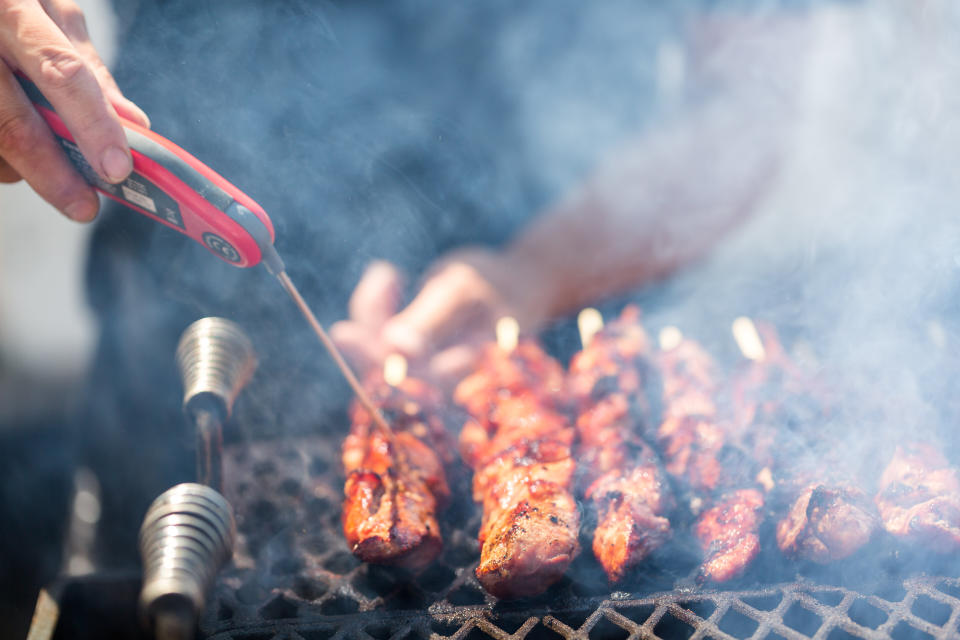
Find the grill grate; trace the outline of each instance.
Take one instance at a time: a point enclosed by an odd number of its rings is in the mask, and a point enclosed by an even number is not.
[[[676,588],[678,575],[655,569],[628,585],[632,591],[611,593],[587,548],[572,565],[570,575],[538,598],[503,604],[482,590],[473,573],[480,552],[475,537],[480,515],[465,499],[454,504],[446,515],[445,550],[437,564],[418,576],[360,563],[350,554],[339,528],[343,480],[339,470],[337,440],[318,438],[257,444],[228,450],[225,461],[226,492],[236,511],[239,537],[234,566],[223,574],[200,625],[204,636],[218,640],[253,640],[359,638],[366,640],[406,639],[497,640],[680,638],[830,639],[853,638],[951,638],[960,636],[960,578],[918,575],[901,579],[889,571],[873,587],[852,589],[802,577],[770,586],[723,591]],[[455,495],[468,495],[464,478]]]

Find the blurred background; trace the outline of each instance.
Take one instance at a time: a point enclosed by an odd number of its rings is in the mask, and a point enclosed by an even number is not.
[[[84,301],[83,276],[90,226],[77,224],[63,217],[22,182],[0,187],[0,351],[0,392],[4,396],[0,406],[0,425],[6,431],[50,411],[66,399],[63,394],[37,394],[33,382],[41,380],[67,392],[83,373],[92,351],[95,334],[92,317]],[[80,0],[79,4],[85,11],[93,40],[109,66],[114,52],[114,16],[107,0]]]
[[[70,454],[62,442],[70,437],[63,419],[80,389],[95,343],[94,320],[86,305],[83,282],[90,227],[67,220],[33,193],[25,184],[0,185],[0,519],[0,621],[0,638],[24,638],[38,590],[58,572],[61,559],[61,519],[46,520],[40,513],[65,513],[73,479],[66,474],[63,456]],[[109,66],[114,54],[114,16],[108,0],[80,0],[92,39]],[[23,507],[38,500],[53,502],[54,509],[28,510]]]

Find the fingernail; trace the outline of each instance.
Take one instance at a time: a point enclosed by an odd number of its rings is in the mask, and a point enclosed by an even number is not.
[[[120,182],[126,178],[132,170],[132,160],[128,154],[118,147],[111,147],[106,150],[102,156],[102,168],[108,179],[112,182],[116,183]]]
[[[94,206],[90,201],[78,200],[65,206],[64,213],[71,219],[80,222],[87,222],[93,219],[97,215],[98,206]]]
[[[136,111],[143,119],[146,128],[151,128],[151,122],[149,116],[140,108],[136,104],[131,103],[136,110]]]

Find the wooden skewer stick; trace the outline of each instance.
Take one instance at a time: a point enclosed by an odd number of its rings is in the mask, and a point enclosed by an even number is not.
[[[383,371],[383,376],[386,383],[392,387],[396,387],[401,384],[407,375],[408,365],[406,358],[400,354],[395,353],[387,356],[384,362]]]
[[[519,339],[519,324],[515,318],[508,316],[504,316],[499,319],[496,324],[496,341],[500,349],[507,353],[511,353],[517,346]]]
[[[680,329],[673,325],[663,327],[658,334],[658,341],[661,351],[669,351],[674,349],[679,346],[683,339],[683,335]]]
[[[733,336],[742,354],[747,358],[755,362],[761,362],[765,360],[768,354],[755,324],[749,317],[742,316],[735,319],[732,325]],[[772,491],[776,485],[772,470],[767,465],[755,475],[755,481],[768,493]]]
[[[763,361],[766,357],[766,350],[755,325],[751,319],[744,316],[735,319],[732,325],[732,332],[735,340],[742,354],[747,358],[754,361]]]
[[[580,335],[582,347],[586,349],[592,341],[596,334],[602,330],[604,326],[604,321],[602,315],[597,309],[588,307],[583,309],[577,316],[577,324]]]

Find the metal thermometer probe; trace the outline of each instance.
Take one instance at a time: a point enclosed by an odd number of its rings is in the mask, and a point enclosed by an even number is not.
[[[264,244],[260,245],[263,263],[268,272],[274,275],[293,301],[337,366],[359,400],[372,417],[374,422],[388,437],[392,432],[379,409],[370,399],[368,395],[364,390],[352,369],[312,311],[287,273],[282,260],[272,243],[265,243],[267,238],[263,238]]]
[[[49,102],[32,82],[21,74],[16,74],[21,88],[50,127],[70,160],[91,186],[107,197],[197,241],[222,260],[239,267],[251,267],[261,262],[270,273],[275,276],[294,302],[333,359],[361,403],[384,433],[391,433],[380,411],[371,401],[354,374],[287,274],[282,260],[274,247],[274,228],[265,211],[252,199],[183,149],[153,131],[121,118],[133,161],[133,173],[121,184],[111,184],[99,177],[82,155],[73,137]]]

